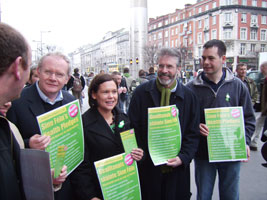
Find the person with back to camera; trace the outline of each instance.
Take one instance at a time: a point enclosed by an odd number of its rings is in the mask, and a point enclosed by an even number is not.
[[[123,153],[124,151],[120,136],[120,132],[130,129],[130,123],[128,117],[119,109],[116,106],[118,102],[118,85],[111,75],[107,74],[98,74],[92,81],[89,88],[89,93],[88,91],[90,109],[85,112],[82,117],[83,121],[85,148],[85,153],[84,160],[78,168],[72,173],[72,182],[77,195],[80,200],[94,200],[103,199],[100,186],[94,166],[94,162],[106,158]],[[143,153],[142,149],[137,148],[132,150],[131,154],[133,158],[138,161],[142,159]]]

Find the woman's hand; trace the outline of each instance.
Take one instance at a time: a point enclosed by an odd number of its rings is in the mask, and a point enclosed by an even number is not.
[[[199,128],[200,128],[200,132],[202,136],[206,136],[207,137],[209,133],[209,130],[206,124],[200,123]]]
[[[143,155],[144,154],[142,149],[138,148],[134,148],[131,153],[132,158],[137,161],[140,161],[142,159]]]
[[[54,178],[54,170],[52,170],[52,172],[53,184],[56,185],[62,184],[66,179],[67,177],[67,167],[68,166],[64,165],[59,176],[56,178]]]

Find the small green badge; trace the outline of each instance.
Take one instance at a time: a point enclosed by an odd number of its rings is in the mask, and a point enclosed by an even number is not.
[[[118,127],[120,128],[123,128],[124,126],[124,120],[123,120],[119,123]]]
[[[227,93],[225,99],[225,100],[229,102],[230,101],[230,97],[229,93]]]

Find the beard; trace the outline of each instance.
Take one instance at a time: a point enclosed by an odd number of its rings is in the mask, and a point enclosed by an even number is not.
[[[172,82],[176,79],[176,75],[172,76],[171,74],[166,73],[158,72],[158,79],[161,85],[166,86],[170,85],[172,83],[174,83]],[[166,76],[170,78],[168,80],[162,79],[161,78],[162,76]]]

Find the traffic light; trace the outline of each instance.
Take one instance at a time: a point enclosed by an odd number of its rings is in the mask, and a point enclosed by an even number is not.
[[[139,62],[138,56],[136,59],[136,64],[140,63]]]
[[[134,64],[133,63],[132,59],[130,59],[130,65]]]

